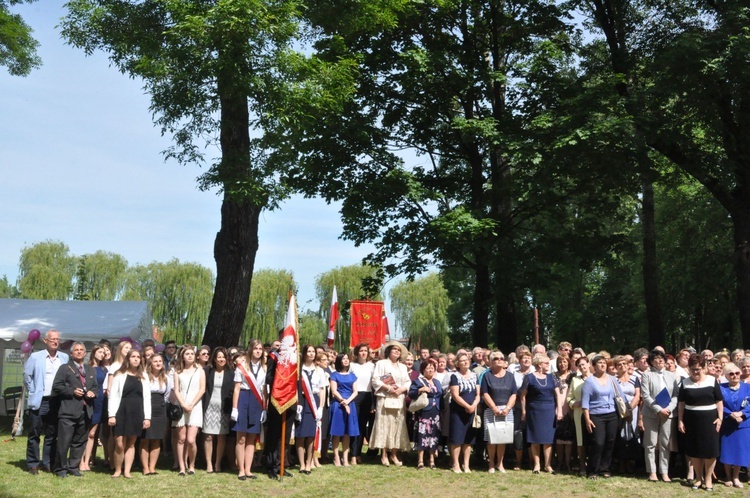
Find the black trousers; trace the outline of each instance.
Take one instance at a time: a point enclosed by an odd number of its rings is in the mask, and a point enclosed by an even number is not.
[[[66,474],[71,471],[78,470],[81,462],[87,440],[87,433],[90,426],[90,421],[84,412],[77,419],[67,418],[60,418],[58,422],[57,455],[55,462],[54,472],[58,474]]]
[[[29,410],[29,434],[27,444],[27,456],[26,458],[27,468],[50,467],[53,465],[56,452],[56,443],[58,424],[58,420],[59,400],[53,397],[44,397],[38,410]],[[44,437],[42,456],[40,460],[40,443],[42,434]]]
[[[351,446],[351,457],[357,457],[361,456],[362,447],[365,438],[369,441],[374,419],[374,412],[373,397],[371,392],[359,392],[354,401],[358,418],[359,436],[353,438]]]
[[[266,429],[263,456],[263,462],[268,473],[275,475],[279,474],[280,468],[282,417],[286,417],[286,426],[285,445],[286,449],[285,462],[285,468],[289,467],[290,462],[289,458],[293,452],[289,442],[296,414],[296,405],[293,405],[284,412],[284,414],[279,414],[274,406],[269,406],[267,412]]]
[[[594,475],[602,474],[610,471],[610,466],[619,424],[617,412],[598,415],[591,414],[590,417],[595,426],[589,437],[588,457],[587,472],[589,476]]]

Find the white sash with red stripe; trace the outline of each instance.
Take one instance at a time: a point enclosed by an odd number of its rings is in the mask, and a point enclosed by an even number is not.
[[[249,375],[243,364],[239,363],[237,366],[241,373],[244,377],[249,387],[251,392],[254,396],[260,405],[262,410],[266,410],[266,404],[261,393],[263,388],[263,384],[259,384],[257,378]],[[264,442],[264,435],[265,431],[261,428],[259,440],[260,440],[260,445],[262,446]]]
[[[309,379],[303,368],[303,375],[301,375],[301,385],[303,393],[316,418],[316,428],[314,444],[314,456],[320,456],[322,439],[321,422],[317,417],[319,407],[317,406]]]

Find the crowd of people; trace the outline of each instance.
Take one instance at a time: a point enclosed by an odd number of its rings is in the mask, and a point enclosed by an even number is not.
[[[743,471],[750,463],[750,352],[682,349],[674,357],[659,347],[613,356],[605,351],[587,353],[562,341],[555,351],[521,345],[509,354],[482,348],[447,353],[423,348],[416,355],[394,340],[376,351],[364,343],[342,353],[325,346],[301,346],[297,404],[281,414],[269,403],[279,344],[251,340],[246,349],[167,344],[158,353],[152,340],[134,345],[124,340],[114,348],[104,340],[87,354],[84,343],[72,344],[70,355],[58,350],[60,333],[51,329],[44,337],[45,349],[31,354],[24,367],[29,409],[28,470],[35,475],[42,469],[64,477],[92,470],[99,445],[114,477],[130,478],[137,454],[143,476],[156,476],[161,450],[171,453],[172,469],[180,476],[194,475],[199,461],[209,474],[231,469],[241,481],[255,478],[260,466],[273,479],[280,473],[282,435],[288,443],[285,467],[306,476],[326,462],[345,467],[379,459],[382,466],[401,466],[409,453],[414,452],[418,470],[444,468],[460,474],[481,470],[501,474],[526,467],[534,474],[565,472],[593,479],[642,473],[650,481],[671,482],[674,477],[685,478],[692,488],[712,490],[717,474],[725,486],[743,488]],[[285,416],[287,432],[281,435]]]

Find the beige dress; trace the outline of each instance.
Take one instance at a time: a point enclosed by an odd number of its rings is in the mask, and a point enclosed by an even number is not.
[[[411,382],[406,365],[402,363],[395,364],[388,359],[377,361],[372,379],[372,388],[376,401],[376,410],[373,428],[369,444],[369,448],[379,448],[403,450],[410,450],[410,444],[407,429],[405,402],[405,393],[398,396],[400,409],[386,408],[385,401],[387,385],[382,378],[388,375],[392,376],[396,386],[400,388],[408,388]]]

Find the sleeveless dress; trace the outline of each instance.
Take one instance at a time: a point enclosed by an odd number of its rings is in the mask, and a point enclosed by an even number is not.
[[[180,387],[181,396],[185,402],[191,402],[196,396],[200,389],[199,372],[203,370],[197,368],[184,371],[178,374]],[[203,423],[203,413],[202,404],[199,399],[190,413],[184,412],[180,419],[172,423],[172,427],[181,427],[185,426],[202,427]]]
[[[140,378],[126,374],[121,375],[126,375],[126,379],[123,388],[121,401],[116,416],[116,424],[113,432],[115,436],[141,436],[143,429],[144,414],[143,385]]]
[[[214,376],[213,390],[210,394],[209,402],[206,409],[203,430],[203,434],[218,435],[225,435],[229,433],[229,425],[230,417],[222,411],[222,387],[224,375],[231,375],[230,370],[226,369],[221,372],[213,371],[209,374]]]
[[[150,386],[151,405],[152,409],[150,427],[143,431],[142,439],[153,440],[159,440],[163,438],[166,430],[167,424],[166,403],[165,398],[167,390],[167,383],[161,384],[158,379],[149,382]]]
[[[347,414],[345,409],[337,399],[333,399],[331,404],[330,415],[331,424],[330,431],[330,436],[359,436],[359,427],[355,403],[352,402],[349,406],[349,413]],[[349,398],[353,392],[353,387],[357,380],[356,375],[352,372],[343,373],[334,371],[330,376],[330,380],[336,382],[339,396],[345,399]]]
[[[106,408],[105,404],[107,397],[103,394],[97,396],[94,401],[92,418],[91,421],[91,426],[100,424],[103,413],[106,413]],[[108,375],[106,367],[98,366],[95,367],[97,383],[100,388],[100,392],[103,393],[104,389],[104,383]]]
[[[258,401],[240,368],[235,369],[234,383],[240,383],[240,392],[238,402],[238,419],[234,424],[233,429],[237,432],[249,434],[260,434],[262,426],[260,420],[263,407]],[[261,387],[265,385],[266,373],[259,362],[257,366],[249,365],[246,368],[248,375],[256,380],[256,384]],[[262,396],[262,392],[258,393]]]

